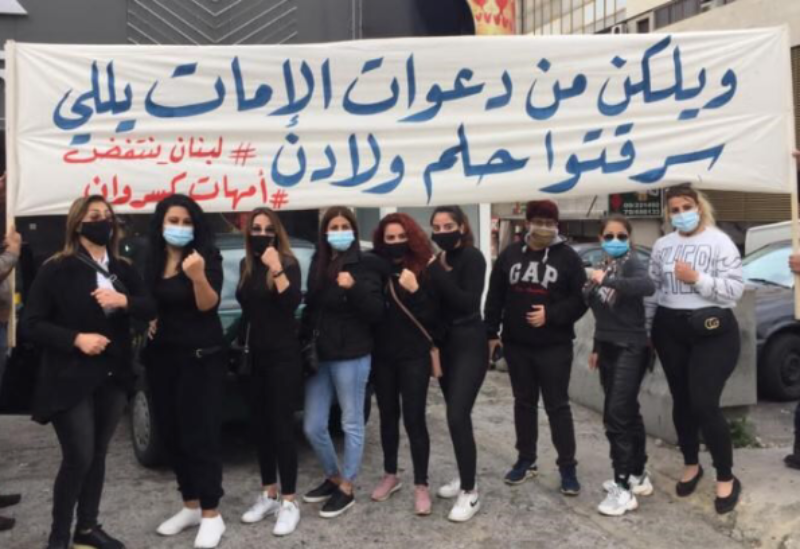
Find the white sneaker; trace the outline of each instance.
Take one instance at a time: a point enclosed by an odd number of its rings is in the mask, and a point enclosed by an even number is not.
[[[292,501],[283,501],[278,512],[278,516],[276,524],[273,530],[273,534],[276,536],[286,536],[294,532],[300,520],[300,509],[296,502]]]
[[[219,544],[223,535],[226,531],[226,527],[220,514],[213,518],[203,518],[201,522],[199,531],[194,544],[195,549],[215,549]]]
[[[258,522],[269,516],[277,514],[281,506],[280,502],[276,499],[269,497],[266,493],[262,493],[258,497],[255,503],[242,515],[241,520],[243,523],[250,524]]]
[[[460,479],[457,478],[446,484],[440,487],[437,492],[437,497],[444,499],[452,499],[458,497],[461,491],[461,486]]]
[[[616,484],[608,493],[604,501],[600,503],[597,509],[602,514],[608,516],[623,516],[627,511],[632,511],[638,508],[638,501],[631,491],[624,489]]]
[[[449,520],[455,522],[468,522],[480,509],[480,500],[477,489],[470,493],[462,491],[459,493],[458,498],[448,517]]]
[[[184,506],[179,512],[172,517],[161,524],[157,529],[158,534],[164,536],[174,536],[179,534],[188,528],[199,526],[201,524],[202,514],[201,509],[190,509]]]
[[[629,484],[633,495],[640,496],[651,496],[654,492],[654,487],[650,479],[649,473],[646,471],[640,476],[630,475],[629,480]],[[603,483],[603,489],[608,493],[617,483],[613,480],[609,480]]]

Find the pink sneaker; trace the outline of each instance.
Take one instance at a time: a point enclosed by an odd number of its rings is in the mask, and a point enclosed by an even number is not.
[[[428,487],[424,485],[417,485],[415,488],[415,514],[419,516],[426,516],[431,514],[431,509],[432,505]]]
[[[391,495],[400,489],[403,486],[396,475],[386,474],[373,492],[371,497],[374,502],[383,502],[389,499]]]

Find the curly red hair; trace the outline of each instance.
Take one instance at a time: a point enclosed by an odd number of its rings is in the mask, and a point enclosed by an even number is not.
[[[413,218],[404,213],[392,213],[385,216],[380,222],[373,235],[373,243],[374,251],[385,257],[386,245],[384,241],[384,236],[387,226],[391,224],[398,224],[402,226],[408,238],[409,250],[403,260],[403,266],[419,277],[426,267],[434,253],[432,245],[427,235]]]

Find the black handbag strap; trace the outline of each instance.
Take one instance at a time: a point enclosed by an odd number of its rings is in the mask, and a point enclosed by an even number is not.
[[[82,253],[79,252],[75,254],[78,259],[90,267],[96,272],[103,276],[111,282],[116,291],[127,295],[128,291],[124,283],[120,280],[118,276],[111,273],[105,269],[95,261]]]
[[[402,302],[396,292],[392,281],[390,280],[388,283],[390,294],[397,305],[400,309],[419,330],[430,343],[435,346],[434,339],[423,325],[414,315]]]

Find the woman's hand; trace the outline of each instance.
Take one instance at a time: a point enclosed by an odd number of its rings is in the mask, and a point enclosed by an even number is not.
[[[699,273],[693,269],[689,264],[683,261],[676,261],[675,266],[675,277],[680,281],[691,285],[696,283],[699,279]]]
[[[92,292],[92,295],[102,308],[117,308],[124,309],[128,307],[128,299],[126,295],[113,290],[99,288]]]
[[[201,255],[196,251],[194,251],[182,261],[182,270],[192,282],[199,282],[205,275],[205,261],[202,255]]]
[[[158,321],[159,320],[155,319],[149,322],[148,331],[147,330],[147,335],[150,340],[153,340],[157,332],[158,327],[157,325]]]
[[[400,275],[399,280],[399,284],[410,293],[416,293],[419,288],[418,280],[414,273],[407,269],[404,269]]]
[[[90,356],[95,356],[102,353],[110,342],[108,338],[102,335],[93,333],[86,334],[82,333],[75,338],[74,345],[83,353]]]
[[[598,285],[602,285],[604,279],[607,273],[603,270],[597,269],[592,271],[591,280]]]
[[[543,327],[546,323],[546,308],[542,305],[533,305],[532,307],[533,311],[527,314],[526,318],[529,324],[535,328]]]
[[[351,274],[347,272],[340,272],[337,278],[337,284],[342,288],[346,290],[351,288],[355,285],[355,281]]]
[[[275,248],[270,246],[266,250],[262,255],[261,258],[262,263],[273,273],[281,271],[283,267],[281,261],[279,252]]]

